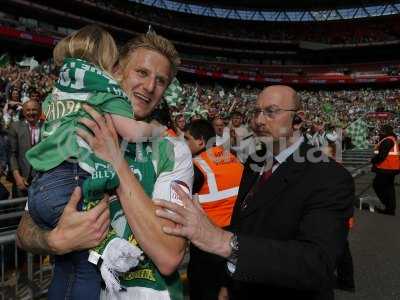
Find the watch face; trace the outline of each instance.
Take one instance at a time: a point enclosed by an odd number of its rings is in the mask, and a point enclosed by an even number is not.
[[[239,250],[239,245],[238,240],[236,234],[233,234],[230,240],[230,245],[233,251],[234,250],[236,251]]]
[[[236,264],[238,256],[239,246],[238,240],[236,234],[233,234],[230,240],[231,253],[227,259],[229,261],[234,264]]]

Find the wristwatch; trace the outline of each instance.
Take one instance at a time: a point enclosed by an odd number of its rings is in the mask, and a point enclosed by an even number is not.
[[[236,264],[238,258],[239,250],[239,245],[238,238],[236,234],[233,234],[230,239],[229,244],[231,249],[231,253],[227,259],[229,261],[234,264]]]

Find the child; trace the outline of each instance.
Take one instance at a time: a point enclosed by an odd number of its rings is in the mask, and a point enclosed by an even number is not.
[[[27,157],[32,166],[39,174],[35,179],[29,189],[28,205],[30,214],[39,226],[50,229],[55,227],[75,187],[83,185],[83,209],[88,209],[104,196],[105,192],[114,190],[120,184],[109,164],[94,156],[88,145],[76,135],[76,130],[82,117],[88,116],[80,106],[85,102],[100,112],[110,114],[120,137],[129,142],[135,142],[151,136],[156,127],[144,122],[135,121],[130,101],[110,74],[118,58],[117,46],[110,34],[97,26],[90,25],[83,28],[60,41],[55,48],[53,54],[56,65],[62,65],[59,76],[51,95],[47,97],[43,105],[46,118],[42,132],[42,141],[27,153]],[[55,268],[52,284],[49,290],[49,299],[63,298],[70,293],[72,299],[99,299],[101,278],[97,268],[88,262],[88,250],[56,257]],[[141,251],[124,240],[120,239],[118,246],[122,253],[124,261],[116,271],[124,272],[137,264]],[[103,278],[114,274],[104,274],[101,267]]]

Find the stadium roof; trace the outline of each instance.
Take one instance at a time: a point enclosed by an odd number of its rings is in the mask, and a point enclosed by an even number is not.
[[[248,9],[275,10],[283,9],[288,10],[307,10],[324,9],[347,8],[387,4],[389,1],[375,0],[266,0],[195,0],[176,0],[179,2],[189,4],[208,5],[208,6],[225,8]]]
[[[381,3],[384,1],[363,0],[365,1],[355,0],[288,0],[284,1],[280,0],[271,0],[267,1],[257,0],[221,0],[205,1],[193,0],[189,1],[175,0],[129,0],[140,4],[147,5],[178,12],[203,16],[230,19],[253,21],[292,22],[307,22],[320,21],[347,20],[376,17],[394,15],[400,14],[400,1],[388,3]],[[232,7],[232,3],[235,3],[235,7]],[[247,5],[242,8],[241,5]]]

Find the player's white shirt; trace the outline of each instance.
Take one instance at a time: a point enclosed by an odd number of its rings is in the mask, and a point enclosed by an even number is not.
[[[154,188],[152,198],[155,199],[163,199],[169,201],[173,201],[171,198],[171,185],[172,181],[183,181],[189,188],[189,192],[191,196],[194,174],[191,152],[186,143],[178,139],[168,137],[167,139],[173,143],[174,147],[174,167],[172,171],[166,172],[162,172],[157,178]],[[159,300],[171,300],[170,296],[167,290],[159,291],[144,287],[128,287],[126,291],[121,292],[117,295],[113,294],[114,295],[109,294],[104,290],[101,291],[100,300]],[[157,163],[153,161],[153,166],[155,167],[157,174]]]

